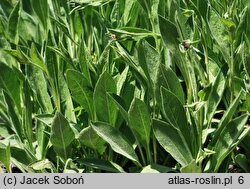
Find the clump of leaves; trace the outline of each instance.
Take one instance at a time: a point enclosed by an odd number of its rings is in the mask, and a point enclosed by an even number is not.
[[[146,1],[134,0],[95,1],[73,0],[38,1],[24,0],[13,1],[0,0],[0,158],[1,166],[0,171],[39,172],[158,172],[229,172],[234,166],[241,172],[249,172],[248,166],[250,159],[249,145],[250,81],[249,51],[250,47],[249,37],[249,3],[243,0],[233,1],[210,1],[150,0]]]

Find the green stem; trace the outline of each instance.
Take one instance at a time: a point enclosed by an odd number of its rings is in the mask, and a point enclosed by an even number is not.
[[[153,161],[152,160],[151,153],[150,146],[151,145],[147,144],[146,152],[147,158],[147,162],[148,164],[152,164]]]
[[[139,151],[142,159],[143,165],[146,165],[146,163],[143,152],[142,151],[141,145],[139,143],[138,145]]]

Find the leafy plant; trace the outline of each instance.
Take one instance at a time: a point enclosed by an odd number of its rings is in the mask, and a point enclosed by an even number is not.
[[[230,166],[241,172],[249,172],[250,151],[249,153],[250,73],[249,59],[250,55],[249,26],[250,17],[249,4],[246,0],[231,1],[197,0],[147,0],[102,0],[98,1],[70,0],[40,1],[22,0],[13,1],[7,0],[0,0],[0,160],[2,164],[0,171],[39,172],[153,172],[230,172]]]

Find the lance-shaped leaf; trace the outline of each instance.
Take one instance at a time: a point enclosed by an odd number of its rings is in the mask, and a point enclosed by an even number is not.
[[[157,99],[159,102],[160,98],[160,88],[163,87],[169,90],[170,91],[177,96],[179,100],[184,106],[185,101],[184,92],[178,78],[174,72],[171,68],[167,68],[164,64],[159,64],[157,74],[157,80],[155,88],[155,94],[156,94],[158,98]]]
[[[96,133],[108,143],[114,151],[122,155],[135,162],[139,163],[138,158],[132,146],[128,141],[123,135],[120,131],[115,128],[114,128],[109,124],[101,122],[93,122],[95,123],[91,123],[92,128],[96,131]]]
[[[41,20],[41,22],[45,30],[47,29],[48,19],[49,6],[47,5],[49,5],[47,0],[39,0],[35,1],[31,1],[32,3],[32,7],[40,20]]]
[[[82,144],[86,146],[96,150],[101,154],[103,154],[105,152],[106,148],[106,142],[98,135],[96,133],[90,125],[89,127],[85,128],[81,131],[78,139],[81,143]]]
[[[10,168],[11,170],[10,164],[11,160],[10,162],[11,155],[10,150],[10,145],[7,146],[2,143],[0,143],[0,161],[3,163],[9,173],[11,171]]]
[[[48,72],[46,66],[42,57],[39,53],[34,43],[32,43],[31,48],[31,56],[32,62],[33,64],[41,69],[47,74],[48,74]]]
[[[8,23],[8,33],[11,40],[13,40],[14,43],[17,44],[19,39],[18,30],[18,28],[20,17],[22,4],[20,3],[23,1],[18,1],[18,2],[15,6],[10,15]]]
[[[4,91],[3,90],[4,98],[6,104],[8,115],[10,118],[11,128],[23,143],[24,139],[24,131],[21,122],[21,117],[17,110],[17,107],[16,107],[14,102],[12,98],[11,98],[9,94]]]
[[[128,118],[128,112],[126,111],[124,99],[119,96],[114,94],[110,94],[108,93],[109,96],[111,100],[115,103],[121,114],[127,123],[128,121],[129,123]]]
[[[232,118],[237,108],[241,98],[243,94],[243,91],[240,91],[240,93],[238,95],[230,105],[224,114],[219,123],[217,127],[219,128],[215,131],[215,134],[212,140],[209,145],[213,146],[217,141],[220,137],[222,131],[227,125]]]
[[[112,77],[106,72],[104,72],[100,77],[98,81],[97,82],[94,92],[94,104],[97,117],[98,120],[101,121],[109,123],[113,126],[115,125],[115,123],[117,115],[118,110],[115,103],[110,98],[108,94],[108,93],[112,93],[116,94],[116,84]]]
[[[76,119],[75,114],[73,110],[74,109],[72,100],[70,92],[68,86],[64,77],[62,73],[58,73],[58,78],[60,99],[61,103],[62,111],[63,113],[69,121],[76,123]]]
[[[150,114],[147,107],[145,103],[139,99],[135,98],[132,102],[131,106],[129,110],[129,124],[138,142],[143,144],[145,148],[149,145],[151,130],[151,123]]]
[[[88,113],[92,120],[93,118],[94,120],[94,116],[93,95],[93,91],[91,90],[91,86],[87,79],[85,78],[83,74],[75,70],[68,70],[66,75],[67,79],[68,85],[71,91],[73,99],[83,107]]]
[[[42,70],[36,67],[30,66],[28,66],[27,69],[27,74],[29,81],[29,82],[39,104],[39,106],[44,113],[52,113],[53,111],[53,106],[47,89],[48,85],[46,81],[45,77]]]
[[[162,110],[164,116],[170,124],[182,133],[185,138],[187,142],[191,141],[190,136],[190,131],[188,127],[186,115],[185,110],[182,104],[178,98],[171,92],[163,87],[161,87],[161,94],[162,102],[161,106]]]
[[[178,42],[178,37],[179,37],[177,29],[175,25],[175,24],[164,18],[160,16],[159,18],[159,22],[160,30],[163,40],[167,48],[168,48],[172,51],[178,49],[179,41]]]
[[[226,76],[225,67],[222,67],[218,74],[217,75],[213,85],[209,96],[207,102],[207,110],[206,112],[207,122],[210,123],[213,117],[217,107],[222,97],[222,95],[224,91],[226,84],[227,79]]]
[[[65,159],[66,159],[69,157],[69,153],[67,148],[75,138],[75,135],[73,131],[65,117],[59,112],[57,112],[52,123],[51,130],[51,135],[50,139],[53,146],[58,155]]]
[[[193,158],[192,154],[184,137],[176,128],[165,122],[158,120],[154,119],[153,122],[153,128],[155,136],[158,141],[163,148],[169,153],[170,153],[173,158],[183,166],[185,166],[192,162],[194,158]]]
[[[210,94],[209,94],[205,109],[205,113],[206,117],[205,118],[205,122],[203,130],[202,142],[203,144],[206,140],[207,136],[207,130],[209,127],[213,117],[220,102],[222,98],[226,85],[227,78],[226,75],[226,68],[227,67],[223,66],[217,75],[212,87]]]
[[[217,141],[214,148],[213,149],[216,153],[212,155],[211,159],[207,166],[209,166],[209,171],[217,172],[219,168],[223,161],[228,155],[239,143],[248,133],[250,129],[250,128],[243,129],[249,117],[247,114],[245,114],[234,119],[228,123],[226,127],[222,130],[221,134]]]
[[[143,42],[140,43],[138,47],[138,61],[144,72],[148,80],[147,82],[151,85],[148,85],[151,87],[152,81],[154,85],[155,84],[157,79],[157,72],[158,67],[160,64],[160,58],[159,54],[154,47],[153,47],[148,43],[143,41]]]
[[[14,70],[7,66],[3,64],[0,64],[0,88],[5,90],[8,94],[13,100],[15,104],[18,108],[18,110],[22,109],[19,107],[21,103],[20,97],[21,91],[21,83],[17,75]]]

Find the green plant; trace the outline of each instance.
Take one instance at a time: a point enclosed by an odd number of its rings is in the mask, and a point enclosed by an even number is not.
[[[249,144],[250,80],[249,51],[250,43],[248,37],[250,33],[248,25],[250,13],[248,0],[231,1],[195,0],[99,0],[95,1],[73,0],[39,0],[35,2],[31,0],[20,0],[15,3],[8,0],[1,0],[0,5],[0,137],[0,159],[7,171],[11,172],[15,166],[22,172],[229,172],[229,164],[245,172],[249,171],[248,164],[250,160]]]

